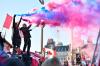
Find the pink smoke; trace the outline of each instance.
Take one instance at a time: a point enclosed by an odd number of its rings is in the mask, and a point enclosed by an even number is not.
[[[51,0],[46,6],[48,9],[49,10],[61,12],[65,14],[67,18],[68,17],[69,18],[67,22],[66,21],[66,26],[70,26],[73,27],[77,26],[86,27],[90,24],[99,24],[100,26],[100,24],[99,20],[100,16],[99,17],[100,13],[96,12],[95,9],[91,8],[93,7],[89,7],[90,5],[91,4],[87,4],[85,1],[81,0],[56,0],[58,1],[54,0]],[[74,4],[74,1],[79,3],[77,4],[79,5]]]

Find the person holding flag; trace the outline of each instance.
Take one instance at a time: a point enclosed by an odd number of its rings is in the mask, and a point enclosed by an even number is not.
[[[13,25],[12,29],[13,33],[12,38],[13,50],[13,55],[15,55],[17,51],[16,50],[16,49],[20,49],[21,42],[21,38],[19,32],[19,26],[21,22],[22,17],[21,17],[19,22],[17,23],[15,23],[15,19],[16,15],[14,15],[13,19],[13,23],[12,27]]]
[[[30,33],[31,29],[30,30],[31,24],[28,26],[25,24],[23,24],[23,25],[20,29],[22,32],[24,36],[24,42],[23,53],[24,53],[27,47],[27,54],[30,54],[31,40],[30,37],[31,39],[31,37]]]

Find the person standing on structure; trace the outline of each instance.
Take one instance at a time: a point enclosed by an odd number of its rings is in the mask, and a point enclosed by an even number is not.
[[[32,30],[30,29],[31,25],[28,26],[28,28],[26,24],[23,24],[23,25],[20,29],[22,32],[24,36],[24,44],[23,51],[24,53],[27,47],[27,54],[30,54],[31,40],[30,37],[31,39],[30,31]]]

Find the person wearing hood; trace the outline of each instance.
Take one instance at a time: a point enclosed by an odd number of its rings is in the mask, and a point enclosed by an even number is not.
[[[53,57],[53,58],[48,59],[43,62],[41,66],[62,66],[61,63],[57,57]]]

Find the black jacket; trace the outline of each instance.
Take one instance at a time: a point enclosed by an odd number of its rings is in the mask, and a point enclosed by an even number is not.
[[[13,31],[13,34],[12,39],[21,39],[19,32],[19,28],[18,30],[19,26],[20,22],[21,24],[21,18],[18,24],[15,23],[15,16],[13,19],[13,29],[12,27]]]
[[[23,32],[24,38],[30,38],[31,37],[30,33],[31,29],[30,30],[31,25],[27,26],[29,27],[22,27],[19,29]]]

